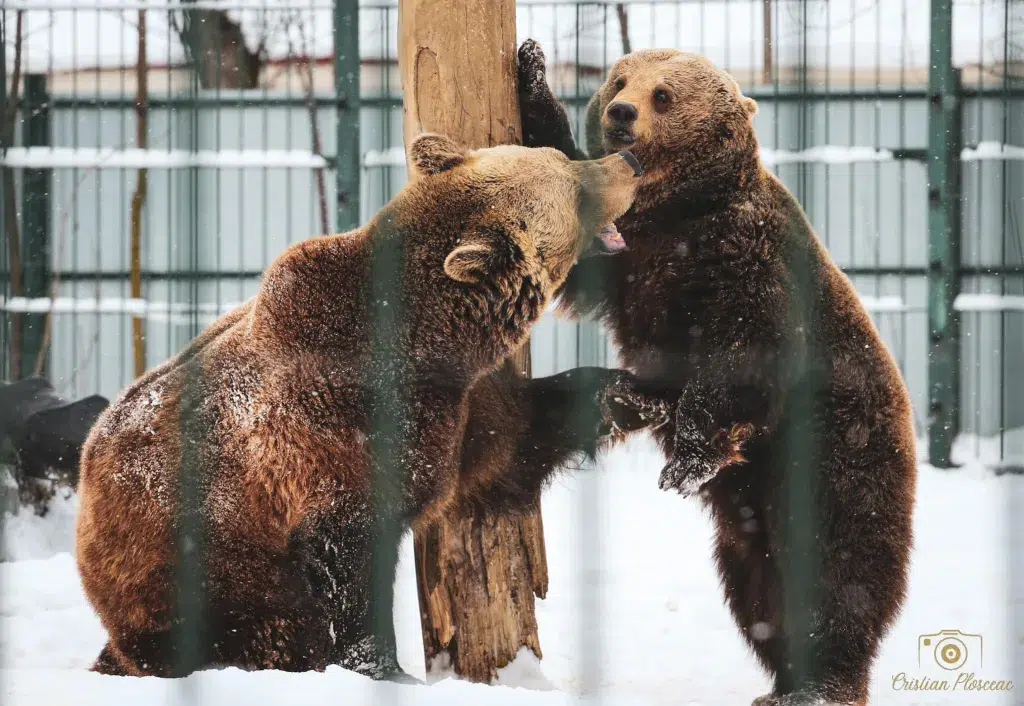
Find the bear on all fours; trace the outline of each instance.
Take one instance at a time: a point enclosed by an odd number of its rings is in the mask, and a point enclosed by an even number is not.
[[[714,556],[728,605],[745,640],[775,681],[772,692],[754,701],[760,705],[867,704],[871,666],[906,597],[916,479],[914,426],[908,392],[896,365],[851,285],[816,237],[801,207],[780,181],[761,164],[753,123],[757,102],[742,95],[736,82],[701,56],[669,49],[633,52],[617,62],[587,108],[586,146],[592,155],[629,148],[645,168],[632,208],[615,223],[629,247],[617,257],[580,261],[560,291],[561,307],[576,316],[594,315],[608,326],[624,364],[652,394],[676,403],[674,419],[652,431],[668,459],[659,486],[701,497],[716,524]],[[574,159],[585,158],[574,142],[566,115],[546,83],[543,52],[531,39],[519,49],[519,86],[524,145],[556,147]]]
[[[419,175],[363,227],[348,233],[306,240],[290,247],[266,269],[258,295],[211,325],[180,354],[137,379],[96,421],[82,450],[75,554],[84,590],[110,637],[92,669],[106,674],[170,676],[209,666],[305,671],[337,664],[375,677],[407,680],[397,661],[392,613],[392,589],[401,535],[413,522],[428,521],[467,493],[485,501],[487,489],[506,487],[497,476],[462,478],[462,456],[473,385],[504,362],[522,343],[577,259],[593,249],[620,249],[621,239],[604,227],[629,208],[638,181],[636,160],[627,153],[589,162],[573,162],[556,150],[506,146],[467,152],[440,135],[422,135],[412,143],[409,156]],[[584,406],[592,440],[609,428],[607,397],[629,398],[628,375],[606,370],[589,376],[593,386]],[[524,410],[537,400],[564,397],[563,382],[539,379],[524,385]],[[538,477],[510,482],[517,487],[544,482]]]

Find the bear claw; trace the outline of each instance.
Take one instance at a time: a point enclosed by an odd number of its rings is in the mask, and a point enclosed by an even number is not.
[[[602,418],[611,428],[614,435],[627,431],[632,431],[642,427],[661,426],[670,420],[669,410],[663,402],[651,399],[634,390],[628,381],[617,381],[606,388],[600,399],[600,409]],[[628,422],[627,415],[631,415],[642,424]]]

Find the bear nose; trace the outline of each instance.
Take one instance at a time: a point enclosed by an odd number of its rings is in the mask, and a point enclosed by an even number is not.
[[[631,104],[623,102],[615,102],[610,105],[607,110],[609,117],[617,122],[628,123],[634,122],[638,117],[638,110]]]

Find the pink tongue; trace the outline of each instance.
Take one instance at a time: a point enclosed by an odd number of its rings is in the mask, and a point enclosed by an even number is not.
[[[606,250],[610,252],[615,252],[627,249],[627,244],[612,223],[603,228],[598,234]]]

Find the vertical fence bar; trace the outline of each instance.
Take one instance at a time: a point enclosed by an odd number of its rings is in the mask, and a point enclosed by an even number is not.
[[[961,96],[959,71],[952,64],[952,28],[953,0],[932,0],[930,41],[928,157],[928,237],[929,241],[928,296],[929,356],[928,362],[929,412],[928,458],[931,465],[940,468],[950,468],[952,444],[959,428],[959,397],[960,351],[959,319],[953,305],[960,288],[960,208]]]
[[[49,245],[51,213],[50,200],[52,169],[28,169],[23,170],[22,231],[22,256],[24,296],[34,298],[48,296],[50,281]],[[23,140],[26,147],[44,147],[50,145],[50,113],[45,74],[29,74],[24,77]],[[46,314],[27,314],[21,317],[22,335],[21,368],[19,378],[31,376],[43,351]],[[45,374],[45,367],[39,371]]]
[[[806,351],[786,353],[785,358],[800,366],[796,374],[801,381],[800,392],[791,395],[787,411],[787,423],[783,429],[784,441],[785,476],[781,493],[783,507],[781,532],[785,549],[780,553],[779,562],[783,611],[781,626],[787,671],[776,676],[776,689],[784,692],[814,683],[823,666],[822,657],[813,636],[820,628],[815,623],[823,602],[821,578],[823,571],[819,540],[822,519],[815,499],[819,497],[819,480],[815,471],[822,463],[821,449],[815,440],[812,401],[817,398],[825,382],[813,365],[803,365],[795,361],[811,361],[820,359],[820,353],[814,350],[815,343],[809,337]],[[813,106],[814,97],[810,95],[810,64],[809,35],[811,27],[807,0],[801,0],[797,10],[799,27],[799,58],[795,77],[798,81],[797,148],[802,152],[808,147],[814,123]],[[815,303],[805,293],[812,291],[813,266],[807,258],[794,252],[790,257],[793,269],[793,285],[788,304],[789,315],[793,321],[810,322],[817,320]],[[810,219],[808,204],[811,194],[810,166],[802,163],[798,168],[798,199]]]
[[[360,64],[359,37],[359,0],[335,0],[334,13],[334,75],[337,118],[336,133],[337,232],[344,232],[357,227],[360,222]]]
[[[179,469],[177,533],[173,622],[170,633],[172,648],[172,674],[186,675],[202,666],[205,658],[204,623],[207,617],[206,568],[203,563],[206,528],[203,523],[201,460],[201,451],[198,441],[204,434],[205,389],[202,364],[185,368],[179,402],[180,465]],[[199,168],[190,166],[183,170],[180,183],[187,226],[184,250],[185,309],[188,313],[186,341],[194,339],[200,332],[198,310],[200,301],[199,278]],[[191,57],[187,64],[187,87],[182,103],[187,127],[184,138],[193,154],[200,149],[200,119],[199,96],[201,85],[202,55]],[[182,679],[177,692],[179,706],[198,702],[197,682]]]
[[[5,300],[11,296],[10,286],[11,276],[8,255],[9,239],[14,237],[7,224],[8,213],[6,197],[9,180],[13,178],[13,173],[5,167],[0,167],[0,227],[4,236],[0,240],[0,275],[3,279],[2,292]],[[6,50],[0,52],[0,155],[4,154],[7,148],[8,100]],[[10,379],[15,371],[9,370],[10,358],[8,351],[12,339],[8,330],[11,325],[12,317],[5,312],[0,330],[0,379]],[[0,46],[7,47],[7,12],[0,9]],[[0,523],[0,539],[2,539],[2,523]]]
[[[1021,63],[1024,59],[1024,4],[1018,0],[1004,0],[1001,98],[1002,120],[1001,140],[1004,145],[1024,145],[1024,121],[1021,117],[1024,101],[1011,96],[1011,90],[1024,88],[1024,75],[1021,71]],[[1009,407],[1021,398],[1019,384],[1011,387],[1010,378],[1020,367],[1020,352],[1023,346],[1013,344],[1014,339],[1024,344],[1024,311],[1008,321],[1010,312],[1002,311],[1001,316],[1000,357],[1002,372],[1000,411],[1000,464],[1011,465],[1009,455],[1018,456],[1024,450],[1019,443],[1008,454],[1007,437],[1013,427],[1024,424],[1024,409]],[[1011,278],[1009,268],[1024,265],[1024,225],[1021,221],[1020,179],[1024,169],[1003,160],[1002,166],[1001,270],[1001,293],[1005,298]],[[1009,622],[1012,627],[1011,635],[1019,636],[1010,654],[1014,680],[1019,690],[1024,676],[1024,601],[1014,600]],[[1024,528],[1024,492],[1010,493],[1008,508],[1008,537],[1020,537]],[[1010,549],[1009,597],[1024,597],[1024,563],[1021,552]],[[1018,276],[1014,280],[1013,292],[1024,296],[1024,281]],[[1023,33],[1015,35],[1015,24]],[[1011,248],[1015,251],[1016,257],[1012,257]]]

